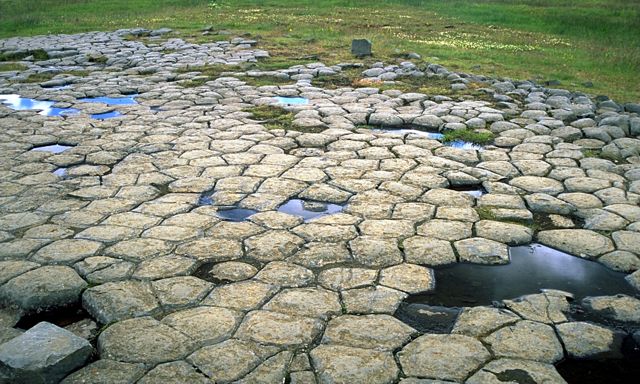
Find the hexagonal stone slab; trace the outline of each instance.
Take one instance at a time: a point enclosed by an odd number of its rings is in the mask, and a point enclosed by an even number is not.
[[[609,238],[591,230],[577,229],[558,229],[539,232],[537,236],[539,242],[550,247],[563,251],[576,256],[587,258],[594,258],[606,253],[614,250],[613,243]]]
[[[101,333],[98,339],[98,347],[101,357],[124,362],[149,364],[153,365],[165,362],[179,360],[185,357],[193,349],[193,342],[184,334],[150,317],[140,317],[142,318],[129,319],[113,324]]]
[[[145,368],[143,364],[137,364],[127,363],[104,359],[100,359],[86,366],[66,377],[60,384],[85,384],[89,383],[96,384],[109,384],[116,383],[131,384],[136,382],[145,372]]]
[[[277,287],[272,285],[251,280],[216,287],[202,303],[204,305],[210,305],[224,307],[246,311],[258,308],[278,291]]]
[[[124,281],[107,283],[87,289],[82,295],[83,307],[97,320],[103,324],[108,324],[112,322],[134,317],[152,315],[160,312],[160,305],[151,288],[150,282],[130,281]]]
[[[366,315],[362,316],[345,315],[334,318],[327,325],[322,341],[325,344],[332,344],[371,349],[380,349],[393,351],[405,344],[416,331],[411,327],[396,319],[388,315]]]
[[[168,383],[172,382],[179,383],[202,384],[211,384],[214,382],[200,372],[190,364],[184,361],[177,361],[175,362],[164,363],[157,366],[150,371],[136,383],[142,384]]]
[[[361,236],[349,242],[353,254],[353,258],[359,263],[365,266],[372,267],[383,267],[401,263],[403,259],[396,239],[378,238],[367,236]]]
[[[624,334],[620,332],[616,332],[601,326],[585,322],[567,322],[569,323],[558,324],[556,328],[566,350],[570,357],[581,359],[586,358],[600,358],[602,357],[621,358],[621,350]]]
[[[428,377],[443,380],[463,381],[470,374],[491,358],[490,354],[480,341],[470,337],[461,335],[439,335],[427,334],[416,339],[403,348],[397,355],[403,370],[407,376]]]
[[[372,285],[376,279],[379,271],[373,269],[355,268],[344,268],[338,267],[323,270],[318,277],[318,283],[325,288],[337,291]]]
[[[523,320],[515,324],[499,329],[482,340],[489,345],[495,356],[502,357],[518,358],[523,359],[549,363],[553,363],[559,361],[563,356],[563,349],[552,327],[548,325],[527,320]]]
[[[481,220],[474,225],[477,236],[504,243],[510,245],[516,245],[527,244],[531,242],[533,234],[533,230],[522,225],[488,220]]]
[[[245,384],[277,383],[284,383],[286,378],[287,368],[291,359],[293,354],[288,351],[283,351],[269,358],[248,375],[241,380],[240,383]]]
[[[251,371],[265,359],[277,351],[275,347],[270,347],[247,341],[233,339],[217,344],[203,347],[192,354],[186,359],[201,371],[217,383],[228,383],[239,379]]]
[[[249,238],[245,240],[245,244],[247,256],[262,261],[266,261],[283,260],[297,251],[304,243],[303,239],[287,231],[272,230]]]
[[[169,243],[162,240],[146,238],[135,239],[122,241],[106,249],[105,254],[123,258],[129,260],[136,262],[140,262],[150,258],[168,253],[173,247]]]
[[[33,312],[47,309],[53,307],[59,307],[71,305],[78,303],[83,289],[87,288],[87,284],[72,268],[64,266],[43,266],[29,271],[10,280],[0,288],[0,299],[16,305],[26,312]]]
[[[33,261],[42,263],[61,264],[71,264],[90,256],[93,256],[103,246],[100,242],[78,239],[64,239],[52,243],[40,249],[33,257]]]
[[[511,185],[531,193],[545,193],[554,196],[565,191],[562,183],[556,180],[550,178],[535,176],[521,176],[513,179],[508,183]]]
[[[433,266],[455,263],[457,260],[450,241],[429,238],[424,236],[413,236],[403,241],[402,243],[404,250],[406,261],[410,263]]]
[[[460,257],[460,261],[464,261],[481,264],[505,264],[509,262],[509,257],[507,245],[495,241],[479,237],[475,237],[454,242],[454,245]]]
[[[295,264],[279,261],[275,261],[268,264],[257,274],[255,278],[269,284],[285,287],[300,287],[308,285],[313,281],[315,276],[311,270]]]
[[[310,354],[317,371],[320,384],[341,383],[358,383],[387,384],[392,383],[396,380],[399,370],[391,353],[382,351],[335,345],[321,345],[312,350]]]
[[[521,319],[512,312],[506,310],[490,307],[470,307],[465,309],[458,317],[454,326],[452,333],[465,335],[473,337],[479,337],[487,335],[497,329],[509,324],[513,324]]]
[[[588,309],[602,316],[616,321],[640,323],[640,300],[634,297],[620,294],[621,295],[609,296],[586,297],[582,301],[582,305]]]
[[[179,276],[155,281],[151,283],[153,289],[163,308],[169,310],[198,303],[208,294],[213,286],[213,284],[198,278],[191,276]]]
[[[161,322],[174,328],[189,336],[195,342],[201,346],[215,344],[227,339],[232,335],[243,316],[241,312],[225,308],[213,307],[198,307],[175,312],[163,318]]]
[[[379,313],[388,314],[392,314],[396,311],[402,300],[403,300],[409,295],[397,290],[381,286],[370,287],[351,289],[342,292],[342,297],[347,313],[366,314]]]
[[[319,319],[297,316],[274,312],[260,310],[258,311],[253,311],[246,315],[235,336],[240,339],[282,346],[308,345],[323,330],[323,322]]]
[[[263,306],[263,309],[294,315],[323,318],[340,313],[342,309],[339,300],[337,293],[320,288],[295,288],[284,290],[275,295],[270,301]]]
[[[211,262],[217,262],[231,260],[241,258],[243,255],[242,245],[240,241],[214,238],[202,238],[179,245],[176,249],[175,253],[181,255],[195,258],[202,261]]]
[[[409,293],[410,294],[429,291],[435,289],[435,278],[431,269],[413,264],[401,264],[395,266],[389,267],[382,270],[380,274],[379,284],[385,286]]]

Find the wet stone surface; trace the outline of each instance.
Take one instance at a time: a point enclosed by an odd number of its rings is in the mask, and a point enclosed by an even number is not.
[[[323,64],[313,63],[262,72],[259,61],[270,56],[255,41],[229,34],[227,40],[196,44],[165,28],[0,39],[0,52],[43,49],[50,52],[50,60],[23,59],[26,71],[0,72],[0,346],[17,376],[15,361],[30,362],[30,372],[44,372],[49,382],[113,382],[205,382],[380,383],[590,382],[585,372],[597,382],[636,382],[640,339],[640,208],[640,117],[634,108],[526,81],[506,81],[452,72],[437,64],[404,62]],[[61,345],[33,352],[72,357],[45,368],[15,347],[45,320],[65,329],[60,338],[82,347],[80,357]],[[451,82],[451,96],[393,90],[394,81],[415,76],[434,77]],[[360,77],[372,86],[325,89],[312,82],[318,76],[334,76],[349,68],[360,68]],[[493,135],[492,145],[443,141],[446,131],[463,129]],[[255,118],[253,106],[281,108],[289,119],[283,126]],[[204,65],[225,65],[230,70],[218,78],[201,78]],[[28,74],[54,71],[53,78],[40,84],[21,82]],[[256,87],[245,78],[274,76],[288,82]],[[487,96],[477,100],[459,90],[471,82]],[[86,70],[81,78],[63,72]],[[88,59],[102,52],[105,62]],[[250,72],[238,64],[256,63]],[[94,348],[92,360],[83,357]]]

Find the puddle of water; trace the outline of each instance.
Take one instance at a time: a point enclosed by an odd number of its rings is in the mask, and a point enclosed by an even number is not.
[[[453,141],[444,143],[445,146],[462,149],[471,149],[481,151],[484,149],[482,145],[460,140],[457,140]]]
[[[55,170],[52,173],[55,175],[62,177],[66,176],[67,172],[67,168],[59,168]]]
[[[417,303],[409,303],[403,302],[393,316],[411,326],[420,332],[446,334],[450,333],[461,310],[458,308],[450,308],[438,306],[433,306]]]
[[[62,86],[45,87],[44,88],[56,90],[61,90],[68,89],[72,87],[71,85],[60,85]]]
[[[510,263],[505,265],[486,265],[459,263],[435,269],[436,288],[434,291],[410,296],[405,302],[437,306],[454,307],[488,305],[495,301],[517,298],[523,295],[539,293],[540,289],[556,289],[571,292],[578,301],[587,296],[615,295],[620,293],[635,296],[634,289],[624,280],[625,274],[613,271],[598,263],[570,255],[538,244],[528,246],[510,247]]]
[[[238,222],[246,221],[249,217],[258,212],[254,210],[249,209],[237,208],[231,208],[227,209],[219,209],[216,213],[217,217],[227,221]]]
[[[557,372],[569,383],[592,384],[599,384],[603,383],[612,384],[626,384],[637,383],[640,372],[640,357],[636,355],[622,359],[591,360],[567,359],[556,365]]]
[[[304,105],[309,104],[309,99],[300,97],[274,97],[274,99],[276,99],[279,104],[292,105]]]
[[[382,128],[371,129],[372,132],[387,133],[402,135],[412,134],[426,138],[436,140],[441,140],[444,136],[443,134],[436,132],[432,132],[416,129],[412,129],[408,128],[404,129]]]
[[[214,266],[218,264],[217,262],[208,262],[203,264],[190,275],[201,279],[216,284],[214,285],[219,285],[224,284],[229,282],[227,281],[218,279],[212,276],[211,271]]]
[[[79,113],[79,110],[71,108],[57,108],[51,107],[57,102],[53,101],[46,101],[27,98],[23,98],[16,94],[5,94],[0,96],[0,102],[12,109],[17,110],[39,110],[39,115],[50,116],[65,116]]]
[[[277,211],[301,217],[303,218],[305,222],[319,217],[337,213],[343,210],[345,206],[329,203],[305,201],[300,199],[292,199],[279,207]]]
[[[20,329],[27,330],[39,323],[43,321],[49,322],[60,327],[64,327],[90,317],[79,305],[69,307],[63,307],[22,316],[15,327]]]
[[[450,186],[449,189],[461,192],[466,193],[476,198],[478,198],[487,193],[487,192],[482,186],[476,185],[470,185],[468,186]]]
[[[61,153],[73,147],[71,146],[64,145],[54,144],[56,145],[41,146],[32,148],[31,151],[40,151],[56,153]],[[64,169],[66,173],[66,168],[60,168],[60,169]],[[58,171],[59,170],[58,168],[54,173]]]
[[[135,98],[138,94],[127,97],[119,97],[115,98],[111,97],[101,97],[83,98],[77,100],[83,102],[103,103],[109,105],[131,105],[138,104]]]
[[[118,111],[112,111],[110,112],[103,113],[97,114],[93,114],[92,113],[91,118],[99,120],[101,120],[118,117],[123,115]]]

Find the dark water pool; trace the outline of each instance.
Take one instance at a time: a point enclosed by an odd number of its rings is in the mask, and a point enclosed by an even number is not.
[[[462,185],[464,186],[451,186],[447,188],[449,189],[461,192],[466,193],[476,198],[478,198],[487,193],[487,192],[482,186],[478,185],[470,185],[466,186]]]
[[[570,255],[538,244],[528,246],[511,247],[509,250],[511,262],[505,265],[485,265],[460,263],[435,269],[436,289],[432,292],[410,296],[406,302],[437,306],[454,307],[489,305],[494,301],[516,298],[523,295],[539,293],[540,289],[556,289],[570,292],[579,300],[584,297],[589,296],[624,294],[635,295],[633,288],[624,280],[625,274],[613,271],[598,263]]]
[[[259,212],[254,210],[249,209],[239,208],[220,208],[216,213],[217,217],[227,221],[240,222],[248,220],[248,218],[254,214]]]

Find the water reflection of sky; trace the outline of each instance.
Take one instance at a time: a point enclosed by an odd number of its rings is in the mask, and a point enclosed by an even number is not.
[[[138,95],[134,95],[127,97],[116,97],[118,98],[110,97],[101,97],[83,98],[77,100],[81,102],[86,102],[103,103],[109,105],[133,105],[138,103],[134,98]]]
[[[7,94],[3,95],[0,95],[0,99],[3,104],[15,110],[39,110],[39,115],[50,116],[61,116],[78,113],[78,109],[68,108],[57,108],[51,107],[57,102],[53,101],[46,101],[27,98],[23,98],[16,94]]]
[[[309,103],[309,99],[300,97],[274,97],[277,101],[279,104],[294,105],[305,105]]]
[[[319,217],[340,212],[345,208],[341,205],[326,203],[319,203],[315,202],[309,203],[299,199],[292,199],[279,207],[277,211],[301,217],[306,221]]]
[[[395,134],[401,135],[412,134],[428,138],[429,139],[440,140],[445,136],[441,133],[435,132],[431,132],[415,129],[405,129],[383,128],[376,128],[371,130],[374,132],[377,132]]]

